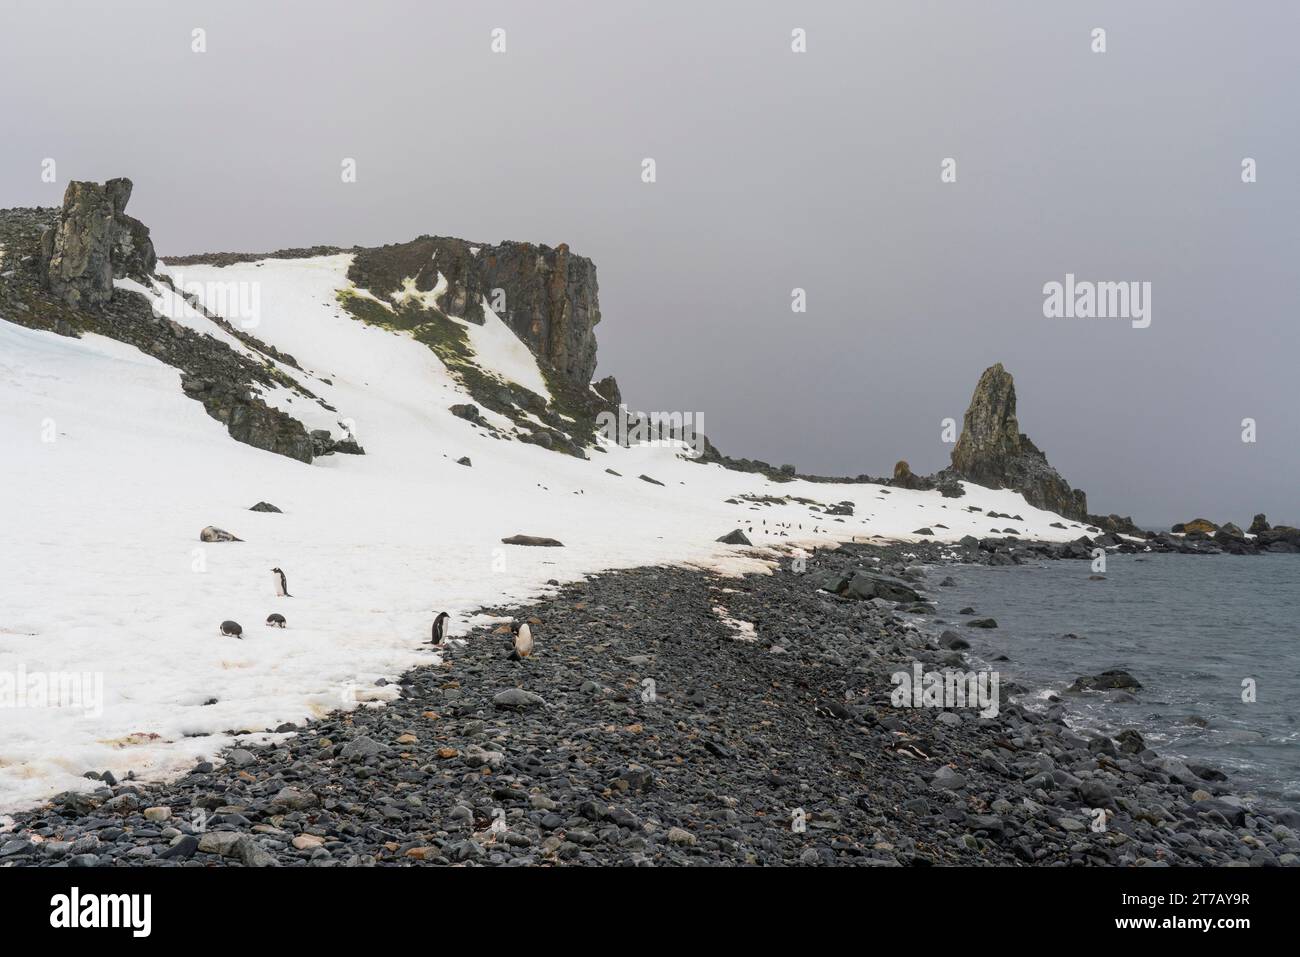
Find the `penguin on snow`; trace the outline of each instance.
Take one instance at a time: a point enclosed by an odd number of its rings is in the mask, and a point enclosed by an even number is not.
[[[278,566],[272,569],[277,597],[293,597],[287,590],[287,579],[284,573]]]
[[[440,612],[435,619],[432,627],[431,644],[435,646],[442,646],[446,639],[446,634],[447,622],[450,616],[445,612]]]

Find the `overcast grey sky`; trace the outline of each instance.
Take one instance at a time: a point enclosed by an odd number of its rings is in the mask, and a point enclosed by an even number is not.
[[[0,0],[0,206],[57,204],[67,180],[129,175],[137,184],[130,211],[151,226],[160,253],[398,242],[422,233],[567,244],[598,263],[602,312],[599,375],[615,373],[635,410],[696,410],[723,451],[831,474],[887,473],[901,456],[919,473],[947,464],[940,420],[960,417],[981,370],[999,360],[1016,376],[1022,427],[1099,512],[1122,511],[1154,526],[1199,516],[1246,523],[1255,511],[1300,524],[1297,290],[1300,136],[1294,101],[1300,85],[1300,5],[1288,2],[721,2],[556,0],[552,2],[78,2]],[[1121,320],[1043,318],[1043,284],[1071,272],[1082,279],[1152,283],[1152,325],[1140,330]],[[341,158],[357,159],[358,182],[341,184]],[[40,182],[43,158],[57,159],[58,183]],[[957,183],[939,182],[944,157],[957,159]],[[1241,182],[1242,158],[1258,161],[1258,183]],[[792,288],[807,289],[807,313],[791,313]],[[207,53],[191,53],[192,28],[207,30]],[[1240,441],[1244,417],[1258,420],[1258,442]],[[656,159],[657,183],[641,182],[642,158]],[[790,51],[793,28],[807,30],[807,53]],[[490,32],[506,29],[506,54],[492,54]],[[1106,53],[1092,52],[1092,28],[1106,29]]]

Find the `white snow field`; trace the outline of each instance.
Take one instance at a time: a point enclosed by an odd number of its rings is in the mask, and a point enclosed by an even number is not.
[[[232,731],[265,729],[396,695],[375,682],[437,659],[427,644],[436,612],[449,611],[455,636],[467,631],[475,608],[542,596],[548,579],[571,580],[599,570],[653,563],[693,563],[730,573],[770,569],[786,548],[874,535],[909,541],[918,527],[934,525],[937,539],[988,535],[991,525],[1015,525],[1023,535],[1052,541],[1078,538],[1080,526],[1029,506],[1019,494],[969,486],[964,498],[857,484],[785,483],[686,461],[677,447],[611,447],[585,461],[520,442],[493,438],[447,411],[453,403],[472,401],[430,350],[407,335],[365,325],[338,307],[349,255],[184,269],[185,281],[260,282],[260,324],[251,332],[294,357],[313,377],[282,367],[339,410],[337,417],[284,389],[266,398],[318,429],[348,419],[366,455],[330,455],[308,465],[238,443],[179,388],[179,372],[118,342],[93,335],[77,340],[0,323],[0,811],[27,807],[60,791],[95,786],[81,776],[89,770],[154,779],[183,772],[235,740]],[[527,348],[493,315],[470,331],[480,363],[545,395],[543,381]],[[854,501],[857,515],[842,522],[817,516],[804,505],[727,504],[724,499],[745,494],[805,497],[823,503]],[[507,547],[499,540],[517,533],[560,538],[564,548]],[[716,537],[750,525],[756,548],[720,545]],[[229,530],[243,542],[202,544],[198,532],[210,524]],[[270,569],[284,568],[293,597],[277,598]],[[239,345],[197,312],[183,321]],[[1024,517],[1014,523],[963,510],[971,505]],[[225,618],[243,625],[244,641],[219,636]],[[285,631],[263,626],[271,611],[288,618]],[[263,499],[283,509],[283,515],[248,511]],[[804,526],[779,538],[778,521]]]

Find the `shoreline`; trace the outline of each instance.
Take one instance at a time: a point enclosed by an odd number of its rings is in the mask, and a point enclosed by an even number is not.
[[[731,578],[697,568],[653,566],[600,573],[517,609],[481,609],[532,622],[538,655],[521,663],[508,660],[507,636],[478,626],[437,665],[419,666],[400,678],[401,696],[381,707],[331,713],[281,741],[229,748],[221,765],[200,764],[185,776],[158,785],[127,781],[65,796],[14,816],[16,828],[0,836],[0,865],[343,866],[440,864],[999,865],[1298,865],[1300,812],[1244,805],[1225,784],[1190,777],[1183,762],[1136,750],[1133,737],[1089,737],[1004,697],[996,717],[981,717],[970,708],[893,707],[889,676],[919,661],[928,669],[970,667],[960,648],[946,648],[896,613],[920,605],[853,596],[881,572],[883,581],[911,584],[956,562],[990,564],[994,555],[1068,553],[1070,545],[999,541],[997,551],[931,542],[878,545],[851,543],[811,552],[801,573],[786,558],[770,573]],[[845,595],[818,589],[843,577]],[[1101,809],[1106,830],[1093,831]]]
[[[1241,583],[1240,574],[1256,581],[1294,574],[1286,568],[1256,573],[1234,564],[1235,556],[1221,555],[1226,565],[1197,564],[1179,573],[1182,557],[1135,554],[1110,556],[1114,564],[1103,574],[1090,576],[1088,566],[1053,568],[1050,561],[1032,563],[1027,567],[994,569],[986,564],[961,565],[937,593],[941,608],[924,622],[936,632],[954,630],[972,645],[970,652],[983,666],[1000,668],[1018,687],[1019,701],[1044,713],[1059,713],[1076,733],[1116,735],[1132,728],[1163,756],[1175,757],[1212,777],[1249,804],[1300,809],[1294,766],[1264,745],[1285,739],[1290,726],[1280,722],[1275,702],[1272,712],[1253,716],[1233,709],[1241,682],[1235,673],[1258,677],[1263,664],[1250,658],[1261,651],[1237,646],[1231,669],[1215,656],[1196,666],[1194,659],[1207,651],[1204,634],[1206,607],[1190,604],[1183,609],[1184,621],[1156,622],[1115,612],[1182,586],[1199,592],[1207,581]],[[1145,687],[1113,687],[1082,691],[1072,684],[1105,669],[1126,670]],[[1129,576],[1138,573],[1138,590],[1157,588],[1139,600],[1132,592],[1086,581]],[[1203,682],[1209,678],[1230,683],[1226,702],[1208,694]],[[964,627],[967,619],[994,616],[999,629],[987,631]],[[1169,649],[1169,630],[1162,624],[1174,624],[1185,643]],[[1064,595],[1077,581],[1085,588],[1076,601]],[[1266,631],[1277,628],[1277,621],[1261,617],[1255,624]],[[1131,644],[1125,634],[1141,635]]]

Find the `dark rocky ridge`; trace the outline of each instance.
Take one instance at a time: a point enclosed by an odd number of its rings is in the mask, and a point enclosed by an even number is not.
[[[294,258],[350,252],[355,256],[349,278],[386,301],[410,277],[419,292],[433,289],[440,270],[449,282],[437,310],[409,309],[410,316],[381,317],[386,325],[402,328],[415,325],[481,404],[523,423],[517,439],[582,457],[593,441],[595,416],[620,398],[616,380],[606,376],[594,392],[590,381],[597,357],[594,327],[600,318],[595,266],[567,248],[508,242],[480,248],[462,240],[425,236],[408,243],[375,248],[316,246],[264,254],[220,253],[169,258],[171,265],[203,263],[222,265],[271,258]],[[314,455],[363,451],[353,442],[310,436],[300,422],[257,398],[257,387],[278,383],[330,408],[274,363],[300,369],[295,360],[204,309],[190,296],[188,302],[264,358],[264,363],[253,362],[216,340],[154,315],[143,296],[113,287],[115,277],[171,285],[167,277],[153,275],[156,259],[148,228],[123,212],[131,192],[131,181],[117,178],[105,184],[70,182],[62,209],[0,210],[0,241],[6,250],[0,268],[0,318],[74,337],[91,330],[132,344],[182,370],[184,393],[197,400],[239,441],[309,463]],[[503,319],[534,352],[554,398],[554,408],[522,388],[481,375],[449,322],[439,329],[436,320],[445,315],[482,323],[482,298],[495,299],[498,288],[504,296]],[[355,315],[360,301],[342,303]],[[541,418],[545,426],[536,428],[528,416]]]
[[[595,265],[588,259],[571,253],[564,243],[556,247],[513,242],[484,246],[459,239],[424,235],[408,242],[375,247],[312,246],[269,253],[215,253],[166,258],[169,265],[208,264],[220,266],[276,258],[296,258],[347,253],[354,257],[347,278],[376,299],[340,292],[339,302],[352,316],[370,324],[408,333],[433,350],[479,405],[510,418],[517,428],[507,436],[458,405],[452,411],[496,438],[508,437],[583,458],[594,445],[596,415],[618,407],[622,395],[612,375],[593,385],[591,379],[596,363],[595,325],[600,321]],[[500,308],[501,318],[532,351],[553,398],[551,404],[528,390],[485,373],[477,364],[462,330],[450,318],[481,325],[484,299]],[[440,273],[448,284],[434,307],[414,299],[393,299],[410,282],[415,292],[426,293],[436,289]]]
[[[449,284],[439,303],[444,314],[481,325],[483,297],[492,302],[496,288],[504,291],[503,319],[540,359],[573,386],[587,389],[595,372],[597,345],[594,328],[600,321],[596,268],[590,259],[572,253],[565,243],[555,247],[508,241],[496,245],[472,243],[461,239],[424,235],[408,242],[372,247],[313,246],[266,253],[208,253],[165,258],[170,265],[207,264],[220,266],[273,258],[298,258],[349,253],[355,256],[348,279],[386,302],[410,278],[418,292],[434,290],[440,272]],[[612,376],[602,380],[602,395],[619,395]]]
[[[233,438],[258,448],[310,463],[313,445],[302,422],[258,398],[257,390],[277,386],[289,388],[307,400],[325,404],[292,377],[276,367],[277,362],[296,368],[295,360],[218,317],[210,317],[261,357],[261,362],[235,351],[223,342],[155,314],[148,300],[138,293],[113,287],[113,279],[130,278],[149,285],[156,262],[147,226],[123,213],[131,192],[130,180],[116,179],[104,184],[70,182],[62,207],[0,210],[0,243],[5,249],[0,268],[0,319],[74,338],[90,331],[124,342],[180,370],[183,393],[202,403],[208,414],[224,424]]]

